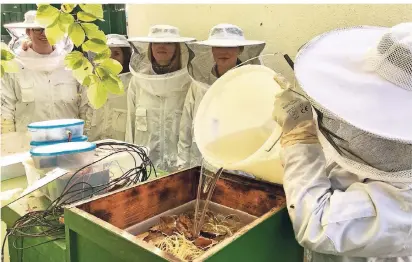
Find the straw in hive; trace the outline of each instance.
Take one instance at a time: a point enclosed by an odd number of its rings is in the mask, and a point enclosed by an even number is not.
[[[233,215],[226,216],[207,211],[205,221],[200,232],[200,236],[196,238],[193,234],[194,220],[194,212],[190,212],[178,215],[160,217],[160,223],[150,228],[149,231],[137,236],[140,239],[153,244],[160,249],[173,255],[183,260],[190,261],[201,255],[210,248],[226,238],[231,236],[243,226],[240,220],[237,216]]]

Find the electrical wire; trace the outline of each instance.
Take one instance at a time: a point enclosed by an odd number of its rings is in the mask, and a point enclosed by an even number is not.
[[[29,212],[17,220],[12,227],[8,229],[3,242],[1,252],[1,261],[4,262],[4,254],[5,242],[9,236],[14,236],[18,239],[23,239],[27,237],[35,237],[52,238],[44,242],[32,246],[17,248],[14,241],[13,247],[23,251],[26,249],[65,238],[65,231],[64,224],[60,223],[59,219],[63,216],[64,210],[64,206],[72,204],[79,201],[93,197],[93,196],[133,185],[142,182],[147,181],[153,173],[157,177],[155,167],[147,155],[143,147],[122,142],[103,142],[95,145],[100,151],[108,150],[112,151],[103,157],[77,170],[71,175],[62,191],[62,194],[51,203],[46,210]],[[97,164],[110,156],[125,152],[129,153],[132,157],[134,161],[134,167],[126,171],[119,177],[112,179],[107,183],[94,186],[89,183],[84,181],[76,182],[75,177],[82,178],[82,171],[88,171],[87,169]],[[137,165],[136,155],[140,158],[141,164]]]

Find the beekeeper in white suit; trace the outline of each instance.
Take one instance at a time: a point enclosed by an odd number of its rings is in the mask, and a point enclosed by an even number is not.
[[[64,61],[65,55],[73,50],[73,43],[66,38],[52,47],[45,36],[44,28],[35,22],[36,11],[29,11],[25,13],[25,21],[20,23],[7,24],[3,26],[10,31],[13,37],[11,49],[15,52],[17,60],[20,66],[19,72],[15,73],[5,74],[1,81],[1,133],[14,132],[23,132],[27,130],[27,125],[32,122],[65,118],[80,118],[81,95],[82,90],[73,76],[71,71],[65,69]],[[27,51],[21,50],[22,40],[27,37],[31,39],[31,46]]]
[[[119,76],[123,83],[125,93],[122,95],[109,94],[108,100],[103,107],[96,110],[89,106],[86,114],[85,133],[87,134],[90,141],[106,139],[114,139],[124,141],[125,137],[127,113],[127,97],[126,97],[131,75],[129,68],[129,64],[131,55],[131,47],[125,36],[116,34],[110,34],[106,36],[107,38],[107,44],[111,51],[111,58],[117,60],[123,67],[123,69]]]
[[[189,56],[188,49],[184,43],[195,40],[193,38],[181,37],[178,28],[167,25],[157,25],[150,28],[148,37],[137,37],[128,39],[134,49],[130,65],[132,75],[127,96],[128,104],[128,110],[126,136],[126,141],[145,146],[150,147],[150,158],[156,167],[165,171],[176,171],[177,145],[179,133],[179,126],[184,102],[191,80],[187,70],[187,64]]]
[[[298,53],[295,64],[295,72],[297,80],[311,102],[291,90],[288,83],[277,77],[280,85],[286,90],[275,100],[274,119],[284,128],[281,143],[283,147],[284,183],[289,213],[298,242],[307,249],[305,253],[307,262],[412,262],[412,120],[412,42],[412,23],[404,23],[391,28],[375,27],[360,27],[341,29],[326,33],[307,43]]]
[[[194,55],[189,64],[189,73],[193,79],[193,81],[186,96],[180,128],[178,148],[178,163],[179,169],[200,165],[202,157],[194,139],[194,131],[193,126],[196,113],[201,101],[209,86],[213,84],[219,77],[223,75],[229,70],[246,61],[250,64],[261,64],[260,59],[256,58],[260,55],[265,46],[265,42],[254,40],[246,40],[242,29],[236,25],[228,24],[218,24],[211,29],[207,40],[187,44]]]

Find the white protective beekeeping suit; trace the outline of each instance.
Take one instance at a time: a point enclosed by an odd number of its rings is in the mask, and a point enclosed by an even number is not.
[[[130,72],[125,72],[118,75],[122,81],[124,86],[124,94],[122,95],[109,94],[107,101],[104,106],[96,110],[89,106],[86,115],[85,132],[89,139],[89,141],[93,141],[105,139],[113,139],[121,141],[125,140],[127,114],[127,92],[131,76]],[[107,45],[110,47],[130,48],[130,45],[125,36],[114,34],[110,34],[106,36],[107,38]],[[126,71],[130,70],[122,70]]]
[[[404,23],[391,28],[375,27],[358,27],[335,30],[324,34],[307,43],[298,53],[295,63],[296,78],[314,108],[315,122],[311,111],[309,120],[299,113],[292,119],[286,112],[298,108],[297,112],[304,112],[309,101],[288,90],[279,96],[275,104],[274,118],[283,126],[283,137],[284,185],[288,206],[288,210],[298,242],[306,248],[305,259],[309,262],[412,262],[412,121],[412,57],[412,23]]]
[[[184,43],[195,39],[180,37],[177,27],[158,25],[151,28],[148,37],[131,38],[129,40],[134,48],[134,52],[131,59],[130,68],[132,75],[129,86],[127,98],[128,102],[128,110],[126,136],[126,141],[136,144],[146,146],[150,148],[150,157],[156,168],[168,171],[172,171],[176,170],[177,151],[177,145],[179,133],[179,128],[183,105],[191,80],[187,70],[187,64],[189,57],[189,51],[187,47]],[[170,73],[157,74],[154,69],[148,53],[149,43],[177,43],[180,45],[181,61],[181,69]]]
[[[79,118],[80,114],[81,96],[82,90],[73,76],[71,71],[65,69],[64,60],[66,54],[72,51],[73,47],[72,42],[65,38],[54,46],[54,51],[48,55],[40,55],[30,48],[26,51],[21,49],[22,39],[25,38],[25,32],[26,28],[43,28],[35,22],[36,11],[28,11],[25,15],[25,21],[21,23],[9,24],[5,25],[13,37],[9,45],[11,49],[15,54],[20,67],[17,73],[5,74],[1,81],[1,100],[2,132],[23,132],[27,130],[27,125],[33,122],[56,119],[67,118]]]
[[[201,154],[196,144],[194,136],[194,119],[199,105],[209,86],[213,84],[217,79],[216,73],[214,68],[216,64],[213,58],[212,47],[240,47],[244,48],[238,58],[238,62],[246,62],[246,64],[260,64],[260,59],[251,59],[259,56],[265,47],[265,43],[262,41],[246,40],[243,33],[242,29],[237,26],[229,24],[219,24],[211,29],[208,40],[199,42],[189,43],[188,45],[194,55],[191,59],[188,66],[189,72],[193,80],[186,97],[180,127],[180,131],[178,147],[178,163],[179,169],[196,166],[200,165],[202,160]]]

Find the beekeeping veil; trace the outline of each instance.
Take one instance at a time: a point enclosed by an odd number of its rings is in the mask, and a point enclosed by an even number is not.
[[[129,86],[129,90],[135,90],[137,99],[135,104],[136,108],[131,110],[129,105],[128,110],[136,113],[136,118],[132,117],[128,124],[132,126],[136,123],[135,127],[129,127],[129,130],[135,130],[131,138],[126,131],[126,139],[138,144],[144,145],[150,147],[150,157],[155,166],[163,170],[173,171],[176,165],[180,118],[183,105],[191,80],[187,70],[187,65],[189,54],[189,50],[184,42],[195,40],[193,38],[181,37],[178,28],[167,25],[156,25],[150,28],[148,36],[142,37],[133,37],[129,38],[133,51],[130,63],[130,71],[132,75]],[[151,51],[151,45],[155,43],[170,43],[176,45],[176,48],[170,63],[162,66],[157,63]]]
[[[189,74],[197,81],[211,85],[217,78],[212,72],[215,63],[212,52],[212,47],[240,47],[243,49],[238,58],[241,62],[247,62],[244,64],[261,64],[261,61],[258,57],[265,47],[265,42],[245,39],[242,29],[235,25],[227,24],[221,24],[214,26],[210,31],[208,40],[191,43],[187,43],[192,52],[193,51],[194,56],[191,57],[188,67]]]
[[[26,29],[45,28],[36,22],[36,10],[32,10],[25,13],[25,18],[24,22],[5,24],[4,26],[7,30],[12,38],[8,45],[10,49],[14,52],[18,61],[26,68],[37,71],[52,71],[58,68],[64,67],[64,59],[67,54],[72,51],[74,45],[67,36],[54,45],[54,50],[51,54],[45,55],[37,54],[34,50],[30,49],[26,51],[22,50],[22,43],[31,39],[26,35]]]
[[[134,76],[156,78],[161,78],[163,79],[171,74],[177,74],[182,71],[187,72],[187,63],[189,59],[189,50],[185,44],[185,42],[189,42],[194,40],[194,38],[182,37],[180,36],[178,28],[167,25],[157,25],[150,28],[149,35],[146,37],[133,37],[128,40],[131,44],[133,52],[130,64],[130,70]],[[177,44],[175,53],[170,64],[165,66],[157,65],[150,48],[153,43],[172,43]]]
[[[315,109],[319,129],[318,134],[326,155],[345,169],[364,178],[392,182],[412,182],[412,23],[405,23],[389,28],[365,26],[335,30],[321,35],[309,42],[299,51],[295,63],[295,72],[297,80]]]

